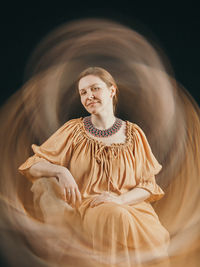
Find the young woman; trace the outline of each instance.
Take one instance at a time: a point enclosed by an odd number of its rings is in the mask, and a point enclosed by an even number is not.
[[[81,73],[77,82],[81,103],[90,115],[86,117],[73,119],[67,122],[62,126],[46,141],[41,146],[31,145],[35,154],[19,167],[19,171],[33,181],[38,178],[45,177],[56,177],[59,183],[63,198],[74,210],[79,216],[84,230],[92,244],[94,251],[100,252],[99,266],[141,266],[150,260],[159,259],[167,259],[167,249],[169,241],[169,233],[162,225],[150,202],[159,200],[165,194],[156,182],[155,176],[162,168],[154,156],[144,133],[140,127],[134,123],[115,118],[115,110],[117,102],[118,88],[112,76],[104,69],[97,67],[90,67]]]

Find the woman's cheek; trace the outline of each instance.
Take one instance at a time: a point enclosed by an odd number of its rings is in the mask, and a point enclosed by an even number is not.
[[[81,102],[84,107],[86,107],[86,101],[82,96],[81,98]]]

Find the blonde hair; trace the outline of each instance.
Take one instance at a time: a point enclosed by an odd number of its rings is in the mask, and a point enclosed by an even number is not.
[[[89,67],[81,72],[78,78],[77,83],[77,87],[80,80],[82,78],[89,75],[93,75],[98,77],[109,87],[113,86],[112,85],[116,88],[116,92],[114,96],[113,97],[113,109],[115,114],[117,104],[118,102],[118,98],[119,90],[116,83],[114,79],[110,73],[104,69],[100,67]]]

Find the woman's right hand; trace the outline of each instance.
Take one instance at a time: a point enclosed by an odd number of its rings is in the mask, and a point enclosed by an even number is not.
[[[80,190],[79,192],[78,186],[74,178],[70,172],[67,168],[63,167],[61,171],[57,174],[58,181],[60,185],[62,193],[64,200],[68,202],[68,204],[72,205],[74,208],[78,203],[80,204],[82,200]]]

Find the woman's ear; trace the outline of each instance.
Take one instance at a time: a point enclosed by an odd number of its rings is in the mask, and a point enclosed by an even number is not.
[[[111,95],[113,98],[116,93],[116,88],[113,84],[110,88],[111,92]]]

